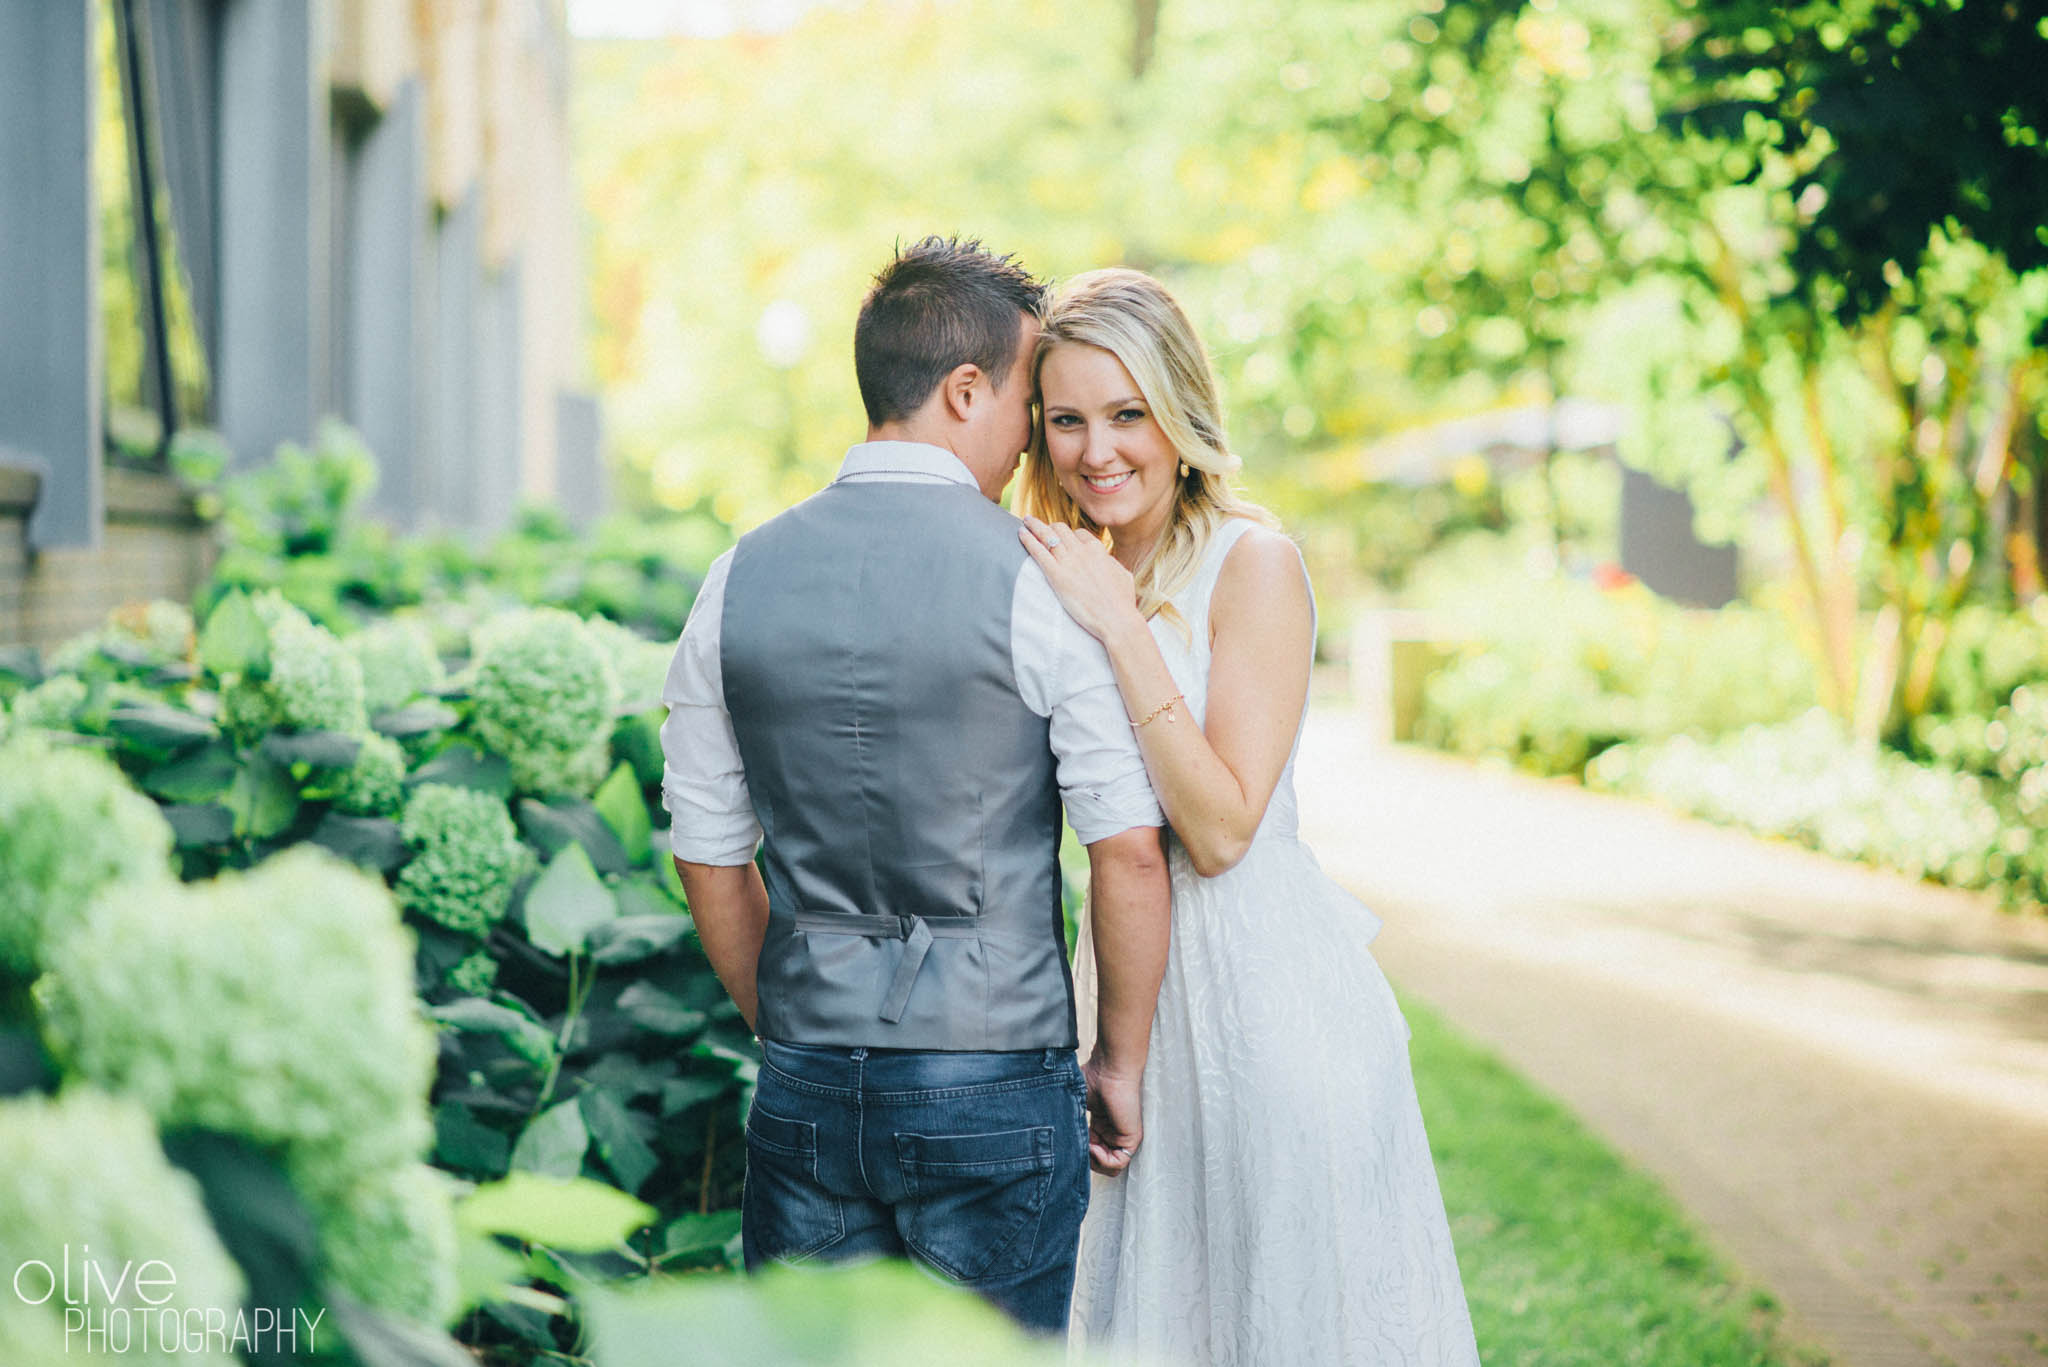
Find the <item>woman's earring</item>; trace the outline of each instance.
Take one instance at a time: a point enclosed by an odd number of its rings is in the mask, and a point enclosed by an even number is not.
[[[1185,461],[1180,461],[1178,469],[1179,475],[1182,479],[1186,479],[1190,473],[1190,468]]]

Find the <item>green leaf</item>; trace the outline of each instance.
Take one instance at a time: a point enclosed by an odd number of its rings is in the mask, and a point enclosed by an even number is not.
[[[621,993],[617,1001],[617,1008],[635,1023],[653,1032],[669,1036],[693,1036],[702,1029],[706,1021],[705,1012],[690,1009],[677,997],[647,982],[635,982]]]
[[[234,834],[245,839],[268,839],[289,827],[297,813],[300,798],[288,770],[259,750],[247,756],[226,797],[226,804],[234,816]]]
[[[198,653],[201,664],[217,677],[242,676],[260,679],[267,676],[269,668],[269,645],[268,632],[248,596],[239,590],[225,596],[208,617],[199,637]]]
[[[653,832],[653,820],[647,816],[647,801],[631,764],[619,764],[599,787],[591,802],[627,852],[627,858],[636,866],[646,864]]]
[[[696,1075],[676,1079],[663,1084],[660,1093],[660,1108],[664,1118],[672,1117],[698,1104],[718,1099],[734,1091],[737,1084],[730,1075],[710,1076]]]
[[[32,1091],[54,1090],[58,1077],[38,1034],[30,1029],[0,1028],[0,1098]]]
[[[224,741],[217,740],[156,766],[143,775],[141,786],[150,794],[165,802],[180,803],[205,803],[220,797],[232,784],[237,772],[237,762],[233,747]]]
[[[677,1075],[677,1065],[674,1059],[662,1059],[651,1062],[641,1060],[629,1051],[608,1052],[581,1072],[581,1079],[588,1087],[601,1088],[625,1102],[641,1095],[654,1093]]]
[[[575,1252],[600,1252],[614,1247],[656,1218],[655,1208],[606,1184],[576,1177],[555,1177],[517,1170],[502,1181],[482,1185],[456,1206],[457,1226],[470,1233],[501,1234],[558,1249]],[[567,1110],[573,1115],[578,1111],[575,1102],[565,1102],[548,1112]]]
[[[329,1286],[323,1294],[334,1324],[357,1367],[475,1367],[475,1358],[445,1331],[364,1306]]]
[[[333,811],[324,814],[308,838],[366,869],[383,874],[389,874],[404,864],[409,854],[402,838],[400,823],[386,818],[356,817]]]
[[[171,804],[163,807],[162,814],[172,829],[178,847],[186,849],[200,848],[224,844],[235,837],[235,815],[227,806],[210,803],[202,805]]]
[[[168,754],[174,754],[216,738],[219,733],[213,723],[188,711],[160,704],[145,703],[119,705],[109,715],[107,725],[113,734],[143,750]]]
[[[594,794],[593,805],[620,842],[629,863],[638,867],[646,862],[651,848],[652,824],[639,780],[631,765],[620,763]]]
[[[612,1094],[601,1090],[587,1090],[580,1096],[584,1119],[602,1159],[627,1192],[636,1192],[659,1165],[658,1158],[636,1129],[633,1117]]]
[[[503,756],[479,751],[466,743],[450,746],[421,766],[407,778],[407,788],[431,783],[470,788],[489,793],[502,799],[509,799],[512,792],[509,764]]]
[[[581,949],[592,929],[617,917],[617,904],[610,890],[603,884],[580,844],[570,844],[554,857],[528,891],[523,909],[529,941],[548,954],[560,955]]]
[[[547,802],[525,797],[517,805],[517,820],[524,836],[550,857],[572,842],[581,845],[598,871],[606,875],[624,875],[631,871],[632,863],[617,836],[589,800],[561,797]]]
[[[196,1178],[221,1243],[246,1273],[253,1304],[300,1305],[313,1284],[318,1257],[318,1237],[315,1221],[275,1159],[245,1139],[212,1130],[170,1130],[162,1137],[167,1157]]]
[[[265,736],[259,747],[264,754],[284,765],[304,763],[316,768],[331,769],[346,769],[355,764],[361,747],[360,738],[345,733],[323,730],[292,733],[273,733]]]
[[[775,1268],[762,1277],[693,1276],[642,1280],[630,1286],[580,1288],[577,1298],[589,1328],[594,1358],[606,1367],[671,1367],[682,1358],[729,1367],[785,1367],[796,1363],[943,1362],[972,1363],[979,1367],[1056,1367],[1065,1360],[1061,1347],[1027,1338],[984,1299],[944,1285],[903,1259],[886,1259],[853,1267]],[[690,1241],[690,1226],[677,1236]]]
[[[570,1100],[555,1104],[544,1111],[528,1125],[513,1148],[511,1163],[513,1169],[563,1178],[578,1177],[591,1139],[578,1102]]]
[[[679,900],[671,896],[658,878],[643,872],[618,883],[615,888],[623,916],[663,919],[687,919],[687,911]]]
[[[490,1235],[463,1231],[458,1235],[457,1250],[458,1305],[464,1309],[492,1301],[501,1301],[515,1285],[521,1284],[524,1260]]]
[[[443,703],[425,700],[393,711],[381,713],[372,720],[373,729],[395,739],[409,739],[450,729],[460,721],[460,713]]]
[[[728,1209],[702,1214],[686,1214],[669,1223],[663,1230],[661,1241],[661,1253],[664,1258],[680,1257],[721,1248],[739,1231],[741,1211]]]
[[[44,675],[38,650],[34,646],[20,645],[0,646],[0,677],[10,678],[25,686],[33,686],[43,681]]]
[[[687,908],[687,896],[674,860],[668,838],[668,830],[659,831],[655,844],[656,857],[654,861],[662,885],[671,895],[679,907]]]
[[[651,915],[623,916],[619,919],[596,927],[586,940],[593,962],[608,966],[636,963],[664,952],[690,933],[693,923],[686,917],[672,913],[659,913]],[[623,903],[628,889],[621,887],[619,900]]]
[[[478,1120],[472,1109],[457,1102],[444,1101],[435,1108],[436,1143],[433,1155],[437,1163],[464,1173],[497,1176],[503,1173],[509,1161],[510,1141],[504,1133]]]
[[[429,1008],[427,1015],[433,1020],[462,1030],[495,1035],[503,1039],[510,1048],[537,1068],[544,1068],[552,1061],[555,1051],[555,1039],[543,1025],[514,1010],[479,997],[467,997]]]
[[[656,787],[661,783],[664,769],[664,757],[660,737],[660,729],[667,716],[666,707],[658,707],[637,714],[619,723],[613,734],[613,752],[632,766],[643,788]]]
[[[158,657],[154,652],[141,644],[116,638],[102,640],[97,647],[101,656],[131,670],[141,670],[150,668]]]

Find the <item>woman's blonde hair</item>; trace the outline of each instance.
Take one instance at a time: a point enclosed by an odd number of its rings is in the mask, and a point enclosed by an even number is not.
[[[1112,353],[1130,374],[1159,426],[1185,467],[1166,528],[1134,573],[1140,611],[1147,618],[1162,611],[1185,632],[1188,627],[1166,601],[1192,579],[1215,532],[1229,519],[1243,517],[1277,530],[1279,521],[1265,509],[1244,499],[1230,484],[1242,461],[1228,448],[1215,376],[1201,341],[1180,307],[1160,282],[1145,273],[1125,268],[1105,268],[1078,275],[1060,289],[1044,318],[1031,378],[1037,391],[1044,360],[1052,348],[1068,342],[1094,346]],[[1060,486],[1046,450],[1042,417],[1020,471],[1018,511],[1108,537]]]

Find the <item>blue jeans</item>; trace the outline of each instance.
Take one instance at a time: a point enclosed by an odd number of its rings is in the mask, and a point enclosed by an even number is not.
[[[1089,1193],[1083,1077],[1073,1051],[941,1052],[794,1045],[763,1040],[764,1061],[746,1128],[747,1155],[742,1232],[746,1266],[906,1255],[982,1295],[1030,1330],[1063,1333],[1072,1292],[1078,1234]]]

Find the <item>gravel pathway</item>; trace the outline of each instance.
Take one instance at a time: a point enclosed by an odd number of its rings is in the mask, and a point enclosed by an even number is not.
[[[1327,869],[1387,919],[1374,951],[1392,979],[1570,1105],[1620,1151],[1664,1181],[1732,1262],[1785,1303],[1791,1337],[1826,1348],[1837,1367],[2041,1367],[2048,1362],[2048,920],[2004,916],[1982,898],[1918,884],[1577,788],[1489,770],[1414,749],[1376,745],[1362,716],[1331,704],[1312,709],[1297,768],[1306,837]]]

